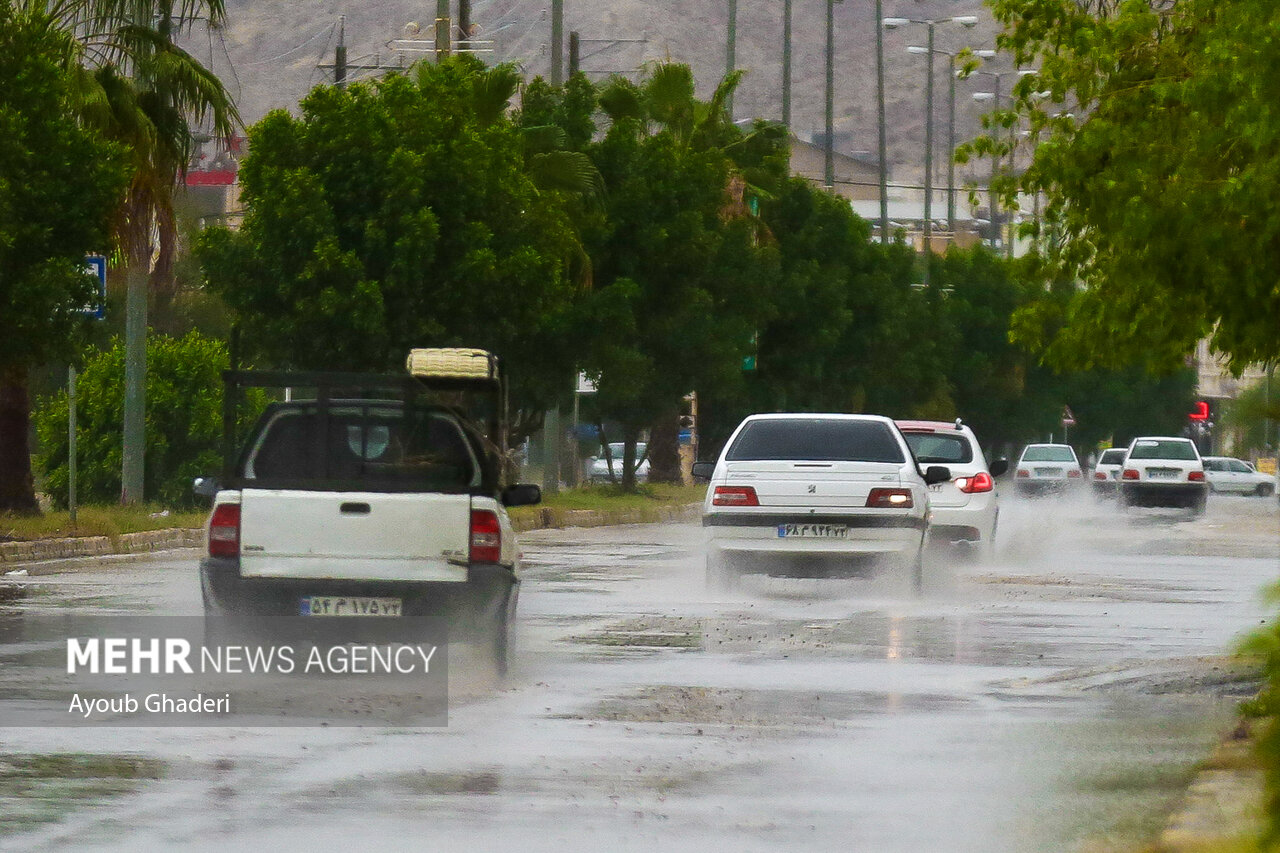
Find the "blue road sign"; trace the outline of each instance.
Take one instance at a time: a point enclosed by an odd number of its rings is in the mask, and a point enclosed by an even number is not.
[[[85,258],[86,265],[85,270],[87,274],[95,277],[97,281],[97,297],[94,303],[87,304],[81,310],[84,315],[100,320],[105,319],[106,303],[106,275],[107,261],[105,257],[100,255],[90,255]]]

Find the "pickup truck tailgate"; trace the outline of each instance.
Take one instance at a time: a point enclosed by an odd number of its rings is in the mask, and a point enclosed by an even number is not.
[[[470,538],[470,498],[467,494],[346,492],[244,489],[241,498],[241,575],[246,577],[400,581],[466,581]]]

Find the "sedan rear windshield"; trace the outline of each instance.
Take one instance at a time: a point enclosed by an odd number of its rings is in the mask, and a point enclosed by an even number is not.
[[[1115,465],[1122,464],[1125,456],[1125,449],[1121,448],[1113,448],[1103,452],[1098,464]]]
[[[840,419],[754,420],[744,427],[724,457],[729,461],[852,461],[902,464],[906,459],[890,427],[883,422]]]
[[[1028,462],[1077,462],[1072,448],[1064,446],[1033,446],[1025,449],[1021,460]]]
[[[967,437],[961,434],[904,432],[904,436],[914,455],[919,463],[968,463],[973,461],[973,449]]]
[[[1194,446],[1190,441],[1171,439],[1141,439],[1136,441],[1129,455],[1129,459],[1162,459],[1186,461],[1194,461],[1199,458]]]

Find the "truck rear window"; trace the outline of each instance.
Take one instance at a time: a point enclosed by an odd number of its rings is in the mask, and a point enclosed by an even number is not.
[[[244,478],[267,481],[302,482],[339,482],[352,487],[461,491],[480,484],[480,473],[476,458],[457,422],[447,413],[433,410],[345,406],[333,406],[328,410],[327,425],[314,406],[282,409],[268,415],[244,463]]]
[[[840,419],[772,419],[753,421],[745,425],[724,457],[730,461],[852,461],[902,464],[905,460],[901,447],[889,426],[881,422]]]

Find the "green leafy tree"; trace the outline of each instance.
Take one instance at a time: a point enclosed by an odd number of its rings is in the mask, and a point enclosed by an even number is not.
[[[147,395],[148,399],[146,492],[165,507],[193,506],[192,481],[197,476],[217,474],[221,469],[222,411],[222,371],[228,368],[228,354],[224,343],[191,333],[179,339],[156,334],[148,339]],[[113,503],[118,500],[121,484],[124,343],[117,339],[110,347],[89,357],[77,382],[77,496],[84,503]],[[66,506],[69,479],[68,400],[64,390],[42,404],[35,420],[41,449],[38,459],[51,498],[56,505]],[[260,391],[250,395],[250,405],[242,407],[244,412],[259,412],[264,400]]]
[[[66,38],[48,18],[0,4],[0,311],[5,331],[0,340],[0,511],[36,512],[37,508],[30,465],[28,374],[33,365],[68,354],[77,331],[85,324],[79,310],[93,299],[93,285],[84,268],[84,255],[106,248],[110,211],[129,177],[122,150],[79,124],[72,118],[70,85],[60,61],[69,47]]]
[[[584,235],[593,260],[594,290],[584,304],[588,370],[598,378],[596,403],[603,415],[621,424],[624,447],[622,487],[634,489],[635,445],[642,428],[661,423],[659,434],[671,443],[682,397],[694,388],[704,391],[741,382],[741,361],[768,309],[767,294],[777,271],[777,251],[759,242],[758,225],[744,203],[746,184],[726,149],[742,140],[744,134],[729,122],[723,105],[739,76],[728,77],[708,103],[694,98],[692,76],[687,66],[657,65],[641,87],[616,77],[601,92],[599,102],[609,122],[604,138],[588,148],[607,188],[606,210],[586,225]]]
[[[512,380],[513,404],[532,412],[541,409],[572,377],[571,312],[581,281],[571,272],[582,251],[558,191],[541,191],[527,172],[523,134],[504,112],[515,80],[507,67],[490,69],[464,55],[367,84],[316,88],[301,104],[300,117],[274,111],[250,130],[251,154],[240,171],[245,218],[240,231],[210,230],[198,250],[210,285],[237,316],[248,350],[268,364],[316,369],[399,369],[411,346],[483,346],[503,356]]]
[[[1280,181],[1276,144],[1280,129],[1273,105],[1280,90],[1280,41],[1260,36],[1280,25],[1280,7],[1266,0],[1181,0],[1171,3],[1053,0],[994,0],[991,8],[1007,29],[999,42],[1020,65],[1039,68],[1015,87],[1016,105],[994,116],[992,126],[1003,130],[1021,121],[1029,130],[1034,161],[1024,174],[1001,183],[1010,205],[1017,190],[1043,192],[1047,278],[1082,282],[1083,288],[1064,310],[1063,322],[1051,336],[1034,341],[1056,363],[1084,366],[1144,363],[1163,370],[1176,366],[1204,335],[1238,367],[1280,355],[1280,243],[1275,239]],[[968,149],[986,154],[998,147],[990,136]]]

